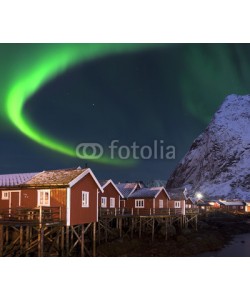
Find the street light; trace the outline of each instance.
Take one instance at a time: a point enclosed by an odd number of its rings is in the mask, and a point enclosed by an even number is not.
[[[201,200],[203,197],[203,195],[199,192],[198,191],[195,195],[198,200]]]

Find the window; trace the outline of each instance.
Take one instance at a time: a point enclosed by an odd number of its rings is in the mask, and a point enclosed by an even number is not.
[[[110,198],[110,208],[114,208],[115,206],[115,198]]]
[[[135,208],[144,208],[144,200],[138,199],[136,199],[135,202]]]
[[[82,207],[89,207],[89,192],[82,191]]]
[[[2,200],[8,200],[9,198],[9,196],[10,192],[2,191]]]
[[[163,200],[159,200],[159,208],[163,208]]]
[[[38,193],[38,206],[50,206],[50,190],[39,190]]]
[[[175,201],[174,204],[174,208],[180,208],[181,206],[181,202],[179,201]]]
[[[105,207],[103,208],[107,207],[107,197],[101,197],[101,207]]]

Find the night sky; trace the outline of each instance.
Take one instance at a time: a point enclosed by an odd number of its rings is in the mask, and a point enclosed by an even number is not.
[[[122,181],[162,179],[166,180],[177,164],[188,150],[192,142],[206,127],[217,109],[228,94],[250,94],[250,46],[246,44],[174,44],[124,45],[50,44],[0,44],[0,81],[1,85],[0,96],[1,109],[0,118],[1,153],[0,160],[0,174],[8,173],[38,171],[82,166],[89,165],[99,179],[111,178],[117,181]],[[163,146],[174,145],[176,150],[175,160],[155,159],[115,162],[109,161],[108,148],[112,140],[119,140],[118,145],[131,146],[133,142],[140,146],[146,145],[153,147],[154,140],[164,141]],[[105,159],[99,161],[91,160],[83,160],[43,144],[47,139],[54,140],[55,145],[60,143],[73,150],[82,142],[102,144],[106,153]],[[24,105],[22,112],[32,131],[41,133],[41,142],[34,140],[18,129],[19,119],[15,125],[17,104],[23,101],[14,91],[16,86],[21,87],[28,100]],[[29,70],[42,70],[48,64],[58,60],[56,72],[46,71],[39,83],[35,73]],[[67,53],[67,65],[60,65],[61,53]],[[11,97],[15,104],[11,106],[6,104]]]

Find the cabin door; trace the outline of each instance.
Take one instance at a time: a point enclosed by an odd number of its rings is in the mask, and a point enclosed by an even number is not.
[[[18,191],[11,191],[10,194],[9,204],[9,208],[15,208],[20,206],[20,192]]]

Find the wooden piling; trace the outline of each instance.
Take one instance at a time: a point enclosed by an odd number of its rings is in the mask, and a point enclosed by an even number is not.
[[[122,218],[120,218],[119,221],[120,225],[119,223],[119,235],[121,239],[122,236]]]
[[[28,255],[28,251],[27,253],[29,247],[30,237],[30,230],[29,232],[30,227],[28,226],[26,226],[26,228],[25,233],[26,231],[25,236],[25,248],[26,256]]]
[[[5,241],[6,245],[8,245],[9,239],[9,226],[6,226],[5,231]]]
[[[154,236],[155,224],[155,220],[153,216],[152,221],[152,241],[154,240]]]
[[[106,217],[105,222],[105,240],[106,244],[108,240],[107,229],[108,224],[108,220]]]
[[[39,257],[43,257],[44,251],[44,230],[43,226],[41,226],[38,231],[38,255]]]
[[[139,218],[139,238],[141,238],[142,224],[142,220],[140,216]]]
[[[64,244],[65,240],[64,239],[65,228],[63,225],[61,228],[61,254],[63,257],[65,253]]]
[[[165,239],[167,242],[168,236],[168,220],[166,217],[165,222]]]
[[[131,238],[133,238],[134,226],[134,217],[132,217],[131,224]]]
[[[82,224],[81,229],[81,256],[84,257],[84,224]]]
[[[4,230],[3,225],[0,224],[0,257],[4,256],[3,255],[3,251],[4,239]]]
[[[19,241],[20,243],[20,256],[22,256],[23,252],[23,226],[20,226],[20,233],[19,231],[20,237]]]
[[[98,243],[100,246],[100,242],[101,230],[101,223],[100,225],[101,220],[99,220],[98,225]]]
[[[94,222],[93,225],[93,246],[92,244],[93,250],[93,257],[97,256],[96,255],[96,222]]]
[[[71,229],[70,237],[70,241],[69,248],[71,248],[74,244],[74,237],[73,226]]]
[[[66,226],[66,256],[69,256],[69,233],[70,227],[68,226]]]

